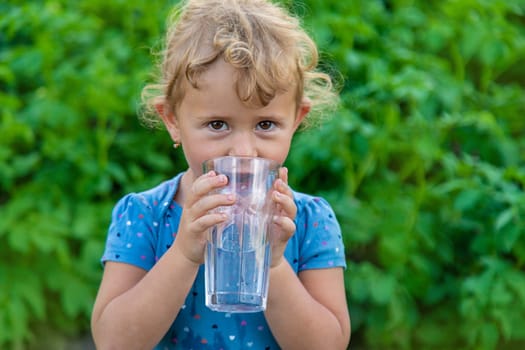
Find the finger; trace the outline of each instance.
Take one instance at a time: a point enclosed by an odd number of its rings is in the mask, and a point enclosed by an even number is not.
[[[285,215],[294,220],[297,210],[297,208],[294,201],[291,193],[283,193],[277,190],[272,193],[272,198],[276,206],[277,212],[278,214]]]
[[[206,195],[210,192],[214,190],[222,187],[226,185],[228,181],[227,177],[221,174],[217,174],[213,171],[211,171],[197,178],[193,183],[191,187],[191,194],[195,200],[201,197]]]
[[[198,232],[202,232],[207,230],[213,226],[216,225],[220,224],[224,222],[228,219],[228,216],[224,213],[215,212],[213,213],[209,213],[198,218],[198,219],[194,221],[193,228],[194,229]]]
[[[276,239],[282,242],[287,242],[294,233],[296,229],[296,225],[292,219],[286,216],[275,215],[272,220],[274,227],[274,232],[277,233],[275,239]]]
[[[223,206],[230,206],[234,204],[236,198],[234,194],[209,194],[202,197],[197,201],[187,208],[191,211],[193,217],[200,217],[217,208]]]
[[[282,179],[277,179],[274,184],[274,189],[285,195],[290,196],[288,197],[293,197],[292,191],[291,189],[286,182]]]
[[[288,169],[285,167],[281,167],[279,170],[279,177],[286,185],[288,182]]]

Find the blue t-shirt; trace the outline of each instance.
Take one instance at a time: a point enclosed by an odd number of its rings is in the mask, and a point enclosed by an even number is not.
[[[173,199],[179,185],[181,174],[145,192],[128,194],[120,200],[114,208],[102,262],[111,261],[127,263],[149,271],[158,260],[169,248],[176,237],[182,209]],[[195,281],[176,319],[162,340],[155,349],[231,350],[246,349],[279,349],[262,312],[252,313],[225,313],[212,311],[205,306],[204,293],[204,269],[201,265]],[[294,192],[294,200],[298,209],[295,221],[296,231],[287,244],[285,257],[296,273],[303,270],[339,267],[346,267],[344,251],[340,227],[330,206],[324,199],[300,193]]]

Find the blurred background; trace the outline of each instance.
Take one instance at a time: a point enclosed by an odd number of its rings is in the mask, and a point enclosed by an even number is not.
[[[283,2],[301,17],[322,51],[322,66],[341,83],[342,106],[322,127],[297,134],[287,163],[294,189],[326,197],[335,209],[343,229],[347,256],[346,287],[353,329],[350,349],[524,349],[525,343],[525,1],[521,0],[305,0]],[[90,349],[89,317],[102,271],[100,260],[113,204],[125,193],[144,190],[180,172],[185,166],[181,152],[174,151],[167,132],[147,129],[136,118],[141,87],[150,79],[155,58],[150,51],[160,47],[167,11],[176,1],[109,0],[70,1],[6,0],[0,2],[0,349]]]

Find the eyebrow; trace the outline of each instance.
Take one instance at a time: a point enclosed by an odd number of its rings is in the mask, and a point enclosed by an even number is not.
[[[200,120],[225,119],[223,120],[234,119],[234,117],[230,115],[214,114],[194,114],[193,117]],[[271,119],[280,120],[288,118],[287,116],[279,114],[263,114],[261,115],[256,115],[252,118],[259,120]]]
[[[226,119],[231,119],[232,117],[227,115],[213,114],[197,114],[193,115],[193,117],[199,120],[203,120]]]

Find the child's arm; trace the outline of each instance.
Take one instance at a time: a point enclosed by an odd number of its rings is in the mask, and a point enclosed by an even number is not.
[[[160,340],[174,320],[184,302],[197,274],[199,265],[187,260],[184,256],[178,252],[175,243],[149,272],[132,265],[107,261],[104,274],[92,315],[92,330],[97,349],[152,349]]]
[[[265,315],[274,336],[282,348],[289,349],[329,349],[333,350],[346,349],[349,342],[351,330],[344,285],[343,268],[331,268],[304,270],[297,276],[283,255],[288,240],[293,234],[295,227],[293,220],[297,213],[297,208],[293,200],[293,194],[287,184],[287,169],[281,168],[280,180],[276,181],[274,199],[278,208],[277,215],[274,221],[272,248],[272,267],[270,271],[270,277],[267,307]]]
[[[334,349],[347,349],[350,337],[350,320],[346,300],[342,268],[338,268],[305,270],[297,276],[286,260],[271,270],[267,308],[265,315],[273,334],[283,349]]]
[[[106,262],[102,281],[93,310],[92,319],[92,332],[98,349],[151,349],[160,341],[175,319],[186,298],[188,293],[194,282],[200,265],[203,261],[206,234],[209,227],[225,220],[221,214],[210,213],[211,209],[221,205],[231,205],[234,201],[226,195],[219,194],[206,196],[212,189],[223,186],[226,182],[226,177],[207,174],[194,181],[190,170],[187,179],[191,189],[186,191],[182,215],[177,236],[173,244],[149,272],[129,264],[113,262]]]

